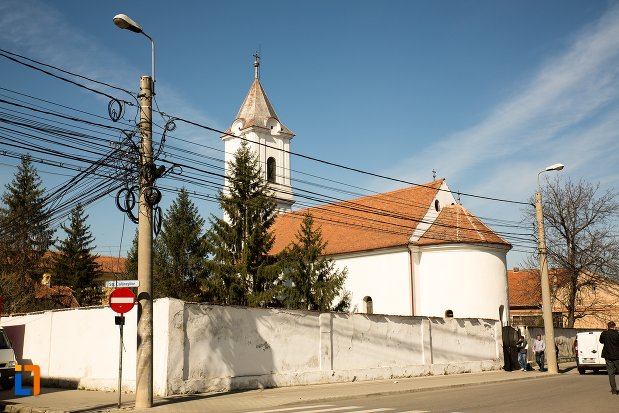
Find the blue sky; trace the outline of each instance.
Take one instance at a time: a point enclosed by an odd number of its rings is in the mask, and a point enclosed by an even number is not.
[[[157,101],[162,111],[221,129],[229,127],[253,79],[252,55],[260,46],[262,58],[261,81],[282,122],[296,133],[292,151],[416,183],[430,182],[434,168],[454,191],[526,202],[535,190],[537,172],[556,161],[566,164],[563,176],[601,184],[602,189],[619,188],[619,2],[581,0],[533,1],[245,1],[227,2],[105,1],[95,2],[73,1],[4,0],[0,5],[0,47],[103,81],[137,91],[140,74],[150,74],[150,46],[144,37],[115,28],[111,17],[122,12],[137,20],[156,41]],[[106,116],[108,101],[0,58],[0,86]],[[117,255],[121,237],[122,217],[110,196],[87,210],[100,255]],[[292,169],[379,192],[396,188],[399,184],[337,169],[292,157]],[[462,197],[463,205],[492,225],[496,220],[519,221],[523,213],[519,205]],[[215,148],[224,149],[217,134],[179,124],[175,136]],[[1,158],[0,183],[8,183],[14,172],[15,160]],[[56,172],[53,167],[38,166],[48,189],[67,178],[47,173]],[[223,153],[176,141],[176,145],[223,159]],[[204,217],[219,212],[216,204],[196,200]],[[508,266],[519,264],[525,254],[516,251],[508,254]],[[134,225],[127,223],[122,254],[131,241]],[[162,204],[165,208],[172,196],[168,194]]]

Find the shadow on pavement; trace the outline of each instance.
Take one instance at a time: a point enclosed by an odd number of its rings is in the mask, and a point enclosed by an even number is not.
[[[188,395],[174,395],[166,397],[156,399],[154,402],[154,407],[161,406],[171,405],[179,403],[194,401],[199,400],[203,400],[236,394],[244,393],[256,390],[237,390],[233,391],[214,393],[186,394]]]
[[[559,373],[566,373],[570,371],[575,370],[577,368],[574,364],[574,366],[568,366],[561,368],[560,366],[559,370]]]

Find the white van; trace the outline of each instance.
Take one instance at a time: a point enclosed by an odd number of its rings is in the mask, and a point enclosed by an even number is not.
[[[0,328],[0,386],[5,390],[10,390],[14,385],[14,381],[16,360],[15,355],[9,340],[1,326]]]
[[[578,371],[580,374],[584,374],[586,370],[598,371],[600,369],[606,369],[606,364],[605,359],[601,356],[603,345],[599,341],[601,331],[595,331],[591,332],[583,332],[577,333],[575,344],[574,343]]]

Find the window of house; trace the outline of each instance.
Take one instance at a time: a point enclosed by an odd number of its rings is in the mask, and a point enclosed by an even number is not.
[[[276,162],[274,158],[273,157],[269,157],[267,161],[267,181],[273,183],[277,182],[276,181]]]
[[[440,208],[440,204],[438,200],[435,200],[434,205],[436,211],[438,212]]]
[[[454,317],[453,312],[453,311],[448,309],[448,310],[445,311],[445,318],[452,318]]]
[[[364,312],[367,314],[373,314],[373,301],[371,297],[370,296],[366,296],[363,300],[364,304]]]

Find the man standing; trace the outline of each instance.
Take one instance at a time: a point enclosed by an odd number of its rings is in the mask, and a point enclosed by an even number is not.
[[[526,371],[527,369],[527,343],[524,337],[525,336],[520,335],[519,338],[518,342],[516,344],[516,348],[518,351],[518,361],[520,368],[521,371]]]
[[[601,356],[606,360],[607,371],[609,378],[612,394],[618,394],[615,378],[615,376],[619,371],[619,333],[616,329],[616,324],[612,321],[607,324],[608,328],[606,331],[602,332],[599,339],[600,343],[604,344]]]
[[[539,371],[545,371],[544,367],[545,347],[545,342],[541,339],[541,335],[537,335],[535,340],[533,344],[533,351],[535,352],[536,362],[537,363],[539,367]]]

